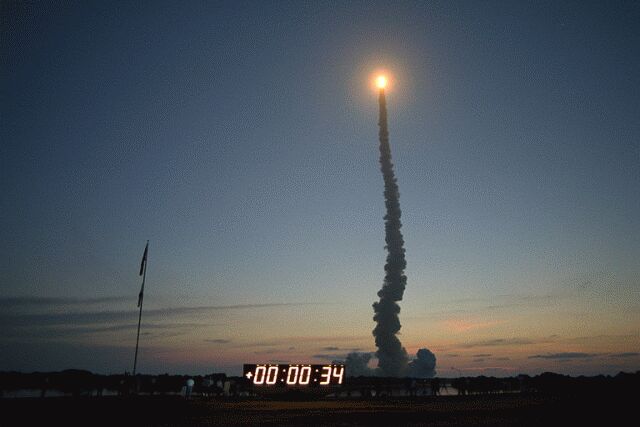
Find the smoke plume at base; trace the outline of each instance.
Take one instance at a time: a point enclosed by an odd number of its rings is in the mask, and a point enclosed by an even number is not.
[[[409,376],[416,378],[432,378],[436,376],[436,355],[426,348],[422,348],[417,351],[416,355],[416,359],[409,363],[408,369],[409,371]]]
[[[346,355],[344,360],[333,360],[333,363],[345,363],[345,374],[348,377],[371,376],[389,376],[379,368],[373,369],[369,367],[369,363],[372,359],[373,353],[365,352],[351,352]],[[436,374],[436,358],[434,354],[426,348],[422,348],[417,351],[416,356],[412,361],[407,364],[406,375],[413,378],[433,378]]]

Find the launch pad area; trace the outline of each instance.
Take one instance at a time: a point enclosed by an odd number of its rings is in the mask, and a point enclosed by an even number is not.
[[[329,400],[287,401],[256,399],[186,399],[176,396],[156,396],[49,398],[0,399],[0,410],[5,420],[20,420],[20,425],[59,425],[214,426],[264,425],[269,426],[307,426],[311,425],[340,426],[390,425],[397,426],[462,426],[477,425],[490,426],[577,425],[582,422],[592,425],[601,422],[605,425],[614,425],[635,413],[631,395],[601,395],[593,394],[576,396],[511,393],[507,394],[452,396],[433,396],[420,398],[338,399]]]

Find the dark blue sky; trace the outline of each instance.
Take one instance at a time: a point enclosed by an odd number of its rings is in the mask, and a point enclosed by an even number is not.
[[[101,311],[134,310],[139,284],[136,272],[145,240],[151,239],[148,300],[150,309],[292,303],[311,308],[282,315],[280,304],[220,322],[214,313],[204,317],[204,330],[148,339],[173,356],[157,360],[157,366],[233,368],[234,351],[202,344],[255,343],[260,338],[362,337],[356,346],[371,351],[372,305],[382,279],[384,257],[382,181],[377,164],[376,98],[369,81],[375,69],[386,68],[394,78],[388,95],[391,144],[401,193],[409,279],[401,316],[407,349],[428,345],[449,366],[446,356],[465,343],[526,337],[538,347],[505,349],[510,366],[465,365],[464,369],[533,369],[550,359],[528,357],[539,351],[599,354],[640,351],[640,184],[640,4],[636,1],[600,2],[155,2],[94,2],[46,4],[2,2],[0,88],[1,197],[0,296],[14,314],[90,312],[95,302],[81,303],[82,299],[132,296],[131,303],[98,307]],[[49,345],[53,355],[61,346],[129,346],[131,335],[68,337],[55,328],[46,344],[31,332],[41,324],[3,332],[16,348]],[[201,359],[194,361],[171,352],[184,344],[200,350]],[[1,363],[23,369],[58,368],[59,362],[34,366],[8,359]],[[93,368],[87,358],[72,362],[93,369],[118,370],[128,359]],[[300,344],[294,357],[307,360],[317,349]],[[568,372],[618,369],[601,362]],[[498,299],[507,299],[503,312],[487,314]],[[277,328],[283,323],[300,325],[288,335]],[[607,337],[604,343],[570,341],[590,337]],[[271,346],[283,358],[287,345]],[[85,320],[65,327],[96,325]]]

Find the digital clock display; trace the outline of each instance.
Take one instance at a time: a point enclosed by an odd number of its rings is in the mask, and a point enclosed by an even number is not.
[[[243,376],[253,384],[257,386],[283,386],[287,387],[300,386],[320,386],[339,385],[343,383],[344,379],[345,367],[341,364],[318,365],[314,364],[245,364],[243,370]]]

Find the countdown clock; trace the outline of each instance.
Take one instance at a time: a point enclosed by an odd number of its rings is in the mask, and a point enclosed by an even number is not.
[[[255,386],[262,386],[266,387],[270,386],[291,387],[319,387],[334,386],[343,384],[345,369],[344,365],[340,364],[317,365],[315,364],[245,364],[243,370],[243,376]]]

